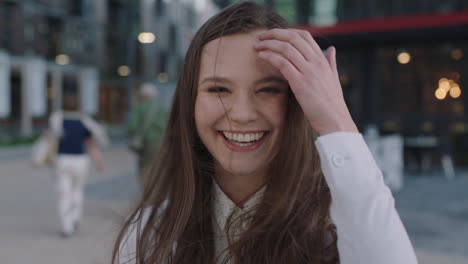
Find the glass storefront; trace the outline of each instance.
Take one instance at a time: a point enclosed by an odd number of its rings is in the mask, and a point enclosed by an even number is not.
[[[468,63],[466,55],[468,51],[468,42],[460,41],[434,41],[433,43],[417,42],[409,42],[405,45],[400,44],[390,45],[365,45],[361,47],[351,47],[338,49],[337,56],[342,87],[349,109],[362,131],[370,124],[376,124],[382,134],[397,133],[406,138],[422,136],[431,136],[437,138],[438,144],[435,149],[436,155],[442,155],[444,151],[453,153],[455,164],[459,165],[468,164],[468,122],[466,105],[468,101],[466,94],[468,70]]]
[[[269,6],[273,6],[275,10],[287,19],[291,24],[312,24],[317,25],[332,24],[354,20],[394,16],[402,16],[429,13],[446,13],[464,9],[468,9],[468,1],[464,0],[446,0],[442,1],[438,0],[394,0],[390,1],[386,0],[256,0],[255,2]],[[213,0],[218,6],[224,7],[240,0]]]
[[[465,37],[468,30],[468,20],[463,18],[468,10],[468,1],[460,0],[437,1],[433,0],[397,0],[391,1],[377,0],[272,0],[267,3],[294,25],[298,25],[311,31],[323,49],[331,44],[337,47],[337,57],[341,82],[346,101],[353,117],[363,131],[370,124],[376,125],[382,134],[397,133],[403,136],[405,140],[412,137],[425,136],[437,139],[434,150],[438,156],[452,152],[456,164],[468,164],[468,122],[466,105],[468,98],[465,94],[468,74],[468,42]],[[442,26],[438,23],[449,20],[450,25]],[[217,1],[225,3],[233,3],[238,1]],[[267,1],[256,1],[263,4]],[[425,22],[432,23],[428,27]],[[415,24],[407,27],[411,23]]]

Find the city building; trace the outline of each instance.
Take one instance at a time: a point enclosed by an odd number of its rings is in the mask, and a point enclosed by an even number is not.
[[[19,135],[28,136],[32,134],[36,126],[40,126],[46,122],[48,114],[53,110],[61,108],[61,100],[63,92],[72,93],[80,97],[82,108],[92,114],[97,114],[98,72],[94,58],[95,46],[94,39],[95,33],[92,19],[93,15],[82,11],[86,7],[78,5],[79,1],[9,1],[1,0],[0,5],[0,125],[2,129],[2,136],[9,135],[13,137]]]
[[[138,86],[143,82],[157,82],[162,88],[163,99],[169,98],[187,47],[194,33],[205,20],[218,10],[209,0],[140,0],[136,1],[116,0],[0,0],[0,127],[0,139],[33,136],[47,125],[47,118],[52,111],[61,109],[63,95],[67,93],[75,95],[79,98],[81,109],[94,116],[112,127],[125,126],[127,113],[133,102]]]
[[[363,132],[370,125],[377,126],[381,134],[399,133],[405,140],[405,150],[420,148],[416,151],[432,152],[433,156],[440,156],[444,153],[453,153],[456,165],[468,165],[468,97],[465,93],[468,82],[468,1],[464,0],[316,0],[258,0],[257,2],[271,7],[284,16],[293,26],[307,30],[313,35],[319,44],[324,49],[331,45],[337,46],[337,57],[341,81],[346,100],[354,118]],[[214,0],[221,8],[236,1],[230,0]]]

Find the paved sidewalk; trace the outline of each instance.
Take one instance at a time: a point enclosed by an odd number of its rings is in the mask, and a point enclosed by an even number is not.
[[[448,180],[443,176],[441,172],[435,171],[423,176],[407,176],[404,189],[399,193],[395,195],[396,205],[397,209],[408,232],[411,240],[418,253],[419,259],[419,263],[426,264],[438,263],[443,264],[468,264],[468,171],[464,170],[460,170],[454,180]]]
[[[112,245],[120,222],[127,213],[130,206],[138,193],[135,174],[135,157],[126,150],[125,146],[114,146],[104,153],[107,171],[101,175],[94,171],[86,187],[86,198],[83,222],[77,235],[69,239],[62,239],[57,231],[59,225],[55,209],[55,192],[50,170],[46,168],[32,168],[28,160],[27,149],[13,150],[9,153],[0,151],[0,263],[13,264],[109,264]],[[396,195],[396,205],[416,249],[420,264],[468,264],[468,252],[468,173],[461,173],[454,181],[449,181],[435,173],[425,177],[407,177],[405,188]]]
[[[114,147],[105,152],[106,172],[100,176],[94,169],[86,187],[86,196],[83,221],[77,234],[69,239],[60,238],[58,230],[59,224],[55,207],[55,193],[51,171],[46,168],[32,168],[28,161],[23,159],[20,154],[9,159],[0,160],[0,253],[1,263],[16,264],[56,264],[60,263],[75,264],[91,264],[110,263],[110,256],[114,239],[121,221],[126,214],[131,203],[136,196],[137,188],[134,175],[135,167],[135,161],[134,156],[121,147]]]

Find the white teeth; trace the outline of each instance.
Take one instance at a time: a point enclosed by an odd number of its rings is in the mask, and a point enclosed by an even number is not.
[[[231,141],[236,141],[240,143],[246,143],[255,141],[259,140],[263,137],[265,133],[264,132],[252,133],[237,133],[227,132],[223,131],[224,136]]]
[[[255,136],[255,140],[259,140],[263,135],[263,133],[256,133]]]

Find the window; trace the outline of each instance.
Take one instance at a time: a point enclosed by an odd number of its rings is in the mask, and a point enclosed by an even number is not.
[[[69,8],[68,6],[69,14],[72,16],[82,16],[83,14],[83,4],[82,0],[73,0],[69,1]]]
[[[165,12],[166,8],[166,1],[164,0],[157,0],[156,3],[155,7],[156,11],[156,16],[163,16]]]
[[[376,87],[380,88],[381,100],[382,101],[381,110],[384,114],[389,113],[421,114],[439,116],[453,115],[454,116],[463,117],[465,112],[464,107],[464,94],[466,85],[463,81],[462,76],[466,76],[468,73],[461,64],[463,57],[459,55],[467,52],[467,43],[440,43],[431,45],[425,44],[414,44],[400,49],[392,47],[387,47],[379,48],[376,55],[377,66],[376,71]],[[400,64],[397,60],[397,55],[403,52],[407,52],[411,57],[409,64]],[[436,93],[439,87],[447,85],[445,92]],[[461,87],[461,96],[452,88],[456,86]],[[447,80],[447,84],[440,85],[442,80]]]
[[[166,52],[164,51],[160,51],[159,56],[159,64],[158,66],[159,72],[166,72],[167,70],[167,57],[168,57]]]

